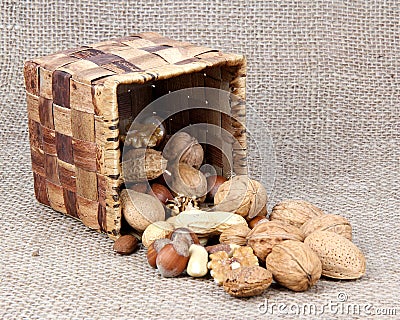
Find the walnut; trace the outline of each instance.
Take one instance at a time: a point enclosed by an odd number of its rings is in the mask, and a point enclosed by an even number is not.
[[[259,266],[251,266],[249,267],[242,267],[238,269],[233,270],[229,270],[226,275],[226,279],[223,284],[224,290],[232,296],[237,297],[248,297],[253,296],[260,295],[271,285],[272,281],[272,273],[266,269]]]
[[[195,209],[199,209],[199,199],[194,196],[190,197],[188,197],[182,194],[179,194],[172,199],[173,200],[168,200],[166,203],[166,207],[170,210],[171,216],[175,216],[184,211],[189,210]]]
[[[204,157],[204,153],[203,149],[196,139],[185,132],[178,132],[171,137],[165,147],[163,151],[163,156],[168,160],[172,162],[180,162],[188,164],[188,165],[197,169],[201,166]]]
[[[233,250],[233,253],[231,258],[226,251],[220,251],[210,254],[210,261],[208,264],[208,268],[210,269],[210,273],[214,280],[218,285],[222,285],[226,279],[228,271],[244,267],[254,266],[258,266],[258,261],[257,257],[253,254],[253,250],[249,247],[239,247]]]
[[[265,261],[266,258],[270,253],[273,247],[278,244],[285,240],[296,240],[300,242],[304,240],[304,236],[300,229],[292,225],[284,223],[280,221],[275,221],[263,220],[258,223],[247,235],[247,245],[253,248],[254,252],[261,260]]]
[[[190,197],[194,197],[198,198],[200,202],[204,201],[207,193],[207,182],[206,178],[202,172],[192,167],[185,163],[172,163],[172,164],[168,162],[168,171],[171,173],[171,177],[166,177],[166,181],[171,190],[174,195],[178,194],[182,194]]]
[[[267,194],[265,188],[258,182],[249,178],[245,175],[240,175],[232,178],[221,185],[215,195],[214,199],[214,203],[216,206],[216,210],[232,212],[236,213],[248,219],[251,219],[260,214],[267,202]]]
[[[164,138],[165,134],[165,130],[163,127],[157,126],[151,123],[142,124],[140,123],[135,123],[134,127],[127,132],[126,136],[122,136],[122,139],[125,145],[135,147],[133,148],[154,147],[160,144]]]
[[[309,202],[302,200],[284,200],[274,206],[270,215],[270,220],[273,221],[278,220],[295,226],[299,228],[306,222],[311,219],[318,216],[323,216],[324,212],[313,204]]]
[[[321,276],[322,270],[322,264],[317,254],[306,244],[299,241],[287,240],[273,247],[271,253],[267,256],[266,263],[267,269],[272,272],[274,280],[283,286],[295,291],[306,291],[316,283]],[[339,236],[339,237],[351,243],[351,242],[343,237]],[[335,251],[332,255],[333,257],[336,253]]]
[[[247,226],[241,225],[233,225],[233,226],[223,231],[220,236],[220,243],[233,244],[242,245],[246,245],[247,239],[246,241],[246,237],[251,230]]]

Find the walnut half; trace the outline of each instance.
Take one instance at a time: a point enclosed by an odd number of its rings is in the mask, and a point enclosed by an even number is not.
[[[232,296],[237,297],[248,297],[257,295],[261,295],[272,283],[272,273],[266,269],[259,266],[252,266],[250,267],[244,267],[237,269],[228,271],[223,286],[224,290]]]
[[[218,285],[222,285],[226,278],[229,271],[241,268],[241,267],[258,266],[258,259],[254,254],[252,248],[248,247],[239,247],[234,250],[231,258],[226,251],[220,251],[210,254],[210,261],[208,264],[208,268],[210,269],[210,273],[213,278]]]

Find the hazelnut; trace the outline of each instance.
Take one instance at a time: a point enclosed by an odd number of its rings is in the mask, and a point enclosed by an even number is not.
[[[179,275],[186,269],[189,259],[189,247],[186,241],[176,241],[165,245],[158,253],[156,259],[156,265],[160,273],[164,277],[175,277]]]
[[[208,177],[207,178],[207,189],[208,191],[207,196],[207,200],[211,202],[215,201],[214,200],[214,197],[220,185],[227,181],[227,180],[225,177],[217,175],[213,175]]]
[[[172,243],[173,242],[169,239],[163,238],[162,239],[158,239],[153,242],[148,248],[147,254],[147,258],[148,262],[151,267],[156,268],[156,259],[159,252],[165,245]]]
[[[181,227],[183,228],[178,228],[173,231],[169,236],[168,238],[172,241],[182,242],[183,241],[187,243],[189,247],[193,244],[199,244],[200,242],[196,234],[189,229],[185,228]]]
[[[252,229],[256,226],[258,222],[264,219],[266,219],[266,217],[264,216],[257,216],[255,217],[249,221],[248,222],[249,228]]]

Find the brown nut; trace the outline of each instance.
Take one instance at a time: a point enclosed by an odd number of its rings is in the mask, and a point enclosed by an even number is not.
[[[258,215],[263,209],[267,202],[267,194],[265,188],[258,182],[249,178],[245,175],[240,175],[232,178],[221,185],[215,195],[214,199],[214,203],[216,206],[216,210],[220,211],[233,212],[242,216],[248,219],[251,219]]]
[[[165,170],[167,166],[167,160],[161,156],[161,152],[151,149],[132,149],[123,154],[122,169],[123,178],[125,182],[143,182],[147,180],[151,180],[156,178],[160,176]]]
[[[129,184],[126,188],[140,193],[147,193],[149,185],[148,186],[148,182],[139,182],[141,183]]]
[[[163,238],[162,239],[158,239],[153,242],[148,248],[147,254],[147,258],[148,262],[151,267],[156,268],[156,259],[159,252],[165,245],[172,243],[171,239]]]
[[[239,225],[234,225],[222,232],[219,239],[220,243],[233,244],[242,245],[246,245],[247,241],[246,238],[250,231],[251,231],[247,226]]]
[[[252,229],[262,220],[267,218],[264,216],[257,216],[255,217],[249,221],[248,222],[249,228]]]
[[[217,252],[222,251],[226,252],[229,255],[227,256],[232,256],[234,249],[238,248],[239,247],[238,245],[228,244],[215,244],[217,245],[212,245],[205,247],[206,250],[210,255]]]
[[[319,230],[322,231],[329,231],[334,232],[343,236],[351,241],[352,239],[352,228],[349,221],[345,218],[341,216],[332,214],[327,214],[315,217],[309,220],[305,223],[300,228],[304,235],[306,237],[315,231]]]
[[[179,132],[170,137],[163,151],[163,155],[168,161],[175,162],[180,162],[188,164],[190,166],[198,169],[200,167],[204,157],[204,153],[203,149],[196,139],[185,132]]]
[[[208,266],[210,270],[210,274],[218,285],[222,285],[226,279],[228,271],[236,269],[243,267],[254,266],[258,266],[258,260],[253,251],[250,247],[242,246],[244,247],[239,246],[233,250],[232,257],[225,251],[219,251],[209,255],[210,259]]]
[[[167,238],[174,228],[171,224],[165,221],[158,221],[149,225],[145,230],[142,235],[142,242],[145,247],[149,247],[154,241],[158,239]]]
[[[151,186],[152,193],[153,193],[155,197],[159,199],[162,202],[160,203],[166,204],[167,202],[168,201],[173,199],[173,197],[171,193],[168,188],[163,185],[157,183],[153,183]]]
[[[228,180],[225,177],[217,175],[213,175],[208,177],[207,178],[207,191],[208,189],[207,197],[206,197],[208,201],[213,202],[214,200],[215,195],[217,191],[222,184]]]
[[[134,252],[138,247],[138,241],[136,237],[132,235],[123,235],[116,240],[113,246],[113,250],[122,255],[128,255]]]
[[[131,146],[134,148],[153,147],[157,146],[161,144],[165,136],[165,129],[161,119],[157,117],[152,116],[143,120],[141,124],[136,121],[133,125],[130,122],[125,130],[128,130],[124,139],[123,140],[126,146]]]
[[[322,274],[327,277],[338,279],[357,279],[363,276],[366,271],[366,261],[365,257],[361,251],[356,245],[346,238],[336,233],[327,231],[322,231],[318,230],[310,234],[303,242],[312,249],[318,256],[322,263]]]
[[[284,200],[274,206],[270,215],[270,221],[278,220],[286,223],[291,224],[299,228],[308,220],[314,217],[323,215],[325,213],[323,211],[311,203],[301,200]]]
[[[156,264],[158,269],[163,277],[175,277],[179,275],[186,269],[189,259],[189,247],[186,241],[175,241],[165,245],[158,253],[156,259]]]
[[[156,199],[150,195],[137,192],[127,189],[121,191],[120,197],[122,209],[122,212],[128,224],[133,228],[138,231],[142,232],[153,222],[165,220],[165,213],[163,205]]]
[[[266,263],[267,269],[272,272],[274,280],[283,286],[295,291],[303,291],[307,290],[316,283],[321,276],[322,270],[322,264],[316,253],[311,250],[307,245],[299,241],[287,240],[273,247],[271,253],[267,256]]]
[[[202,172],[192,167],[185,163],[173,163],[169,169],[171,173],[171,181],[169,182],[169,186],[174,194],[177,195],[181,194],[189,197],[193,197],[197,198],[202,201],[204,201],[207,191],[207,182],[206,178]]]
[[[172,232],[170,233],[168,237],[171,241],[175,242],[179,242],[183,241],[187,243],[189,247],[193,244],[199,244],[200,242],[197,235],[192,231],[190,229],[181,227],[176,229]]]
[[[224,290],[232,296],[237,297],[248,297],[253,296],[260,295],[271,285],[272,281],[272,273],[268,270],[259,266],[251,266],[249,267],[244,267],[237,269],[227,271],[226,279],[223,284]]]
[[[270,253],[272,249],[275,245],[280,243],[285,240],[291,240],[302,241],[304,240],[304,236],[300,230],[300,229],[292,225],[286,224],[280,221],[275,221],[263,220],[258,223],[249,233],[247,236],[247,244],[252,247],[257,257],[264,261]]]

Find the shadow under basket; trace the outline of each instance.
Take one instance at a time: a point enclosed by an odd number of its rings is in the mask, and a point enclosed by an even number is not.
[[[120,235],[122,220],[119,191],[123,182],[121,176],[121,160],[122,146],[119,135],[125,124],[133,120],[148,105],[171,92],[186,89],[187,100],[181,98],[180,103],[190,106],[197,101],[191,101],[190,88],[201,103],[197,107],[175,112],[172,106],[165,106],[165,111],[171,115],[165,122],[168,133],[172,134],[193,124],[211,124],[214,129],[206,132],[200,141],[205,151],[205,163],[212,165],[220,175],[247,174],[246,156],[245,107],[245,75],[246,61],[242,55],[228,54],[208,48],[177,41],[149,32],[129,36],[60,52],[26,62],[24,67],[32,164],[35,194],[38,201],[58,211],[81,220],[88,227],[107,234],[114,239]],[[228,132],[233,139],[219,139],[220,145],[215,143],[217,137],[223,136],[222,131]],[[208,88],[222,89],[217,95],[208,93],[217,91]],[[199,98],[199,88],[206,88]],[[202,101],[208,105],[205,109]]]

